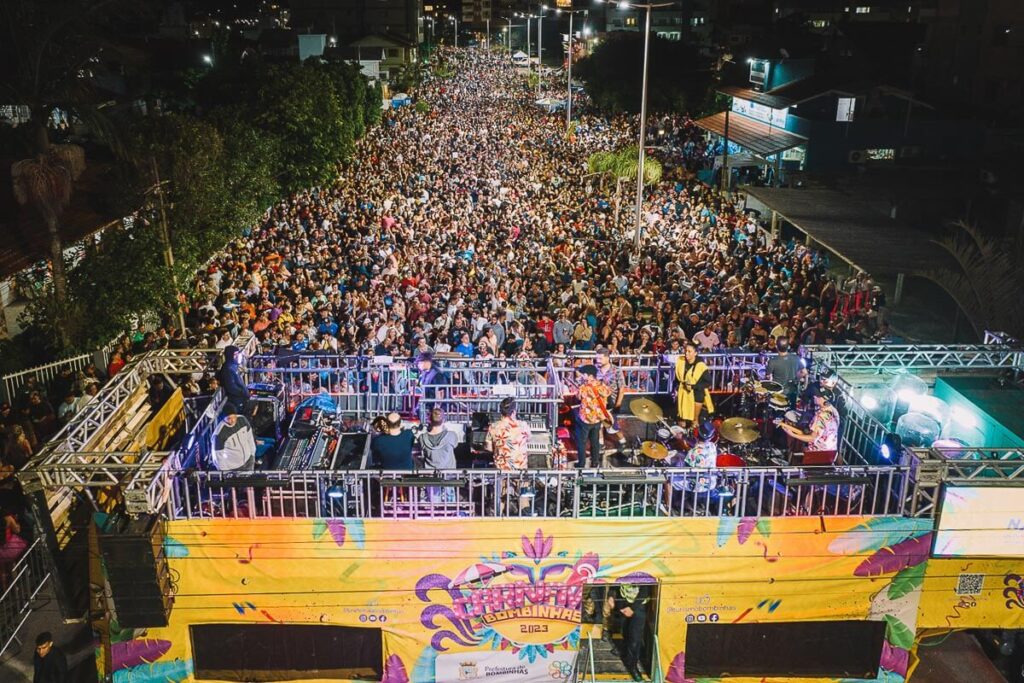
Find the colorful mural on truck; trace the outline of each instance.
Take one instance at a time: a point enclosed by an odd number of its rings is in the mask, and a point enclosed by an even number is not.
[[[591,584],[657,582],[661,668],[668,683],[695,681],[686,672],[686,631],[689,624],[843,620],[884,620],[886,635],[877,681],[903,682],[911,669],[918,628],[937,628],[954,605],[955,569],[945,561],[929,561],[931,521],[896,518],[826,518],[611,520],[318,520],[306,519],[178,521],[170,523],[166,544],[177,597],[168,627],[113,634],[109,662],[115,683],[180,683],[194,679],[189,626],[199,624],[325,624],[379,628],[383,632],[384,683],[442,683],[472,680],[502,682],[561,681],[569,676],[585,627],[580,625],[584,587]],[[970,597],[975,605],[960,611],[958,627],[986,620],[986,627],[1024,627],[1023,566],[1011,575],[1008,561],[978,562],[971,569],[983,575],[983,589]]]

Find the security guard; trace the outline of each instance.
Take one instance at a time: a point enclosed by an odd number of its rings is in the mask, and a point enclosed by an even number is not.
[[[627,670],[634,681],[643,681],[643,676],[639,665],[647,617],[648,607],[651,597],[651,587],[643,584],[622,584],[617,586],[608,600],[624,619],[622,627],[622,633],[625,645],[622,655]]]

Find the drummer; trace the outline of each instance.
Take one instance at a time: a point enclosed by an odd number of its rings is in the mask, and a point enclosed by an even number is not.
[[[683,355],[676,361],[675,374],[678,383],[677,408],[679,421],[690,424],[697,424],[703,411],[706,409],[708,414],[714,414],[714,406],[710,394],[711,378],[707,367],[699,358],[696,344],[687,341]]]
[[[833,404],[834,400],[834,394],[832,390],[825,387],[819,387],[814,395],[815,413],[810,423],[809,432],[805,433],[801,428],[782,422],[780,426],[785,433],[793,439],[804,444],[804,451],[834,451],[838,450],[839,426],[840,421],[838,413]]]
[[[706,469],[712,469],[716,467],[718,454],[717,445],[714,440],[716,432],[714,426],[710,420],[705,420],[700,423],[698,430],[698,442],[688,451],[677,455],[670,460],[670,464],[676,467],[684,467]],[[673,486],[677,490],[687,490],[697,493],[706,493],[716,488],[718,479],[711,473],[702,473],[697,475],[695,483],[688,477],[682,477],[669,475]]]

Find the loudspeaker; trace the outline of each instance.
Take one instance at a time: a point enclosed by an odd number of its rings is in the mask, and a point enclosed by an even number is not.
[[[167,625],[173,601],[170,573],[164,550],[166,523],[156,515],[142,515],[125,521],[120,519],[100,535],[101,551],[119,625],[128,628],[162,627]]]

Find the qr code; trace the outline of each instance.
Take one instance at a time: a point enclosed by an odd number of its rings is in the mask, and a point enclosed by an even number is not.
[[[958,578],[958,582],[956,590],[956,595],[979,595],[983,590],[984,574],[975,574],[961,573]]]

